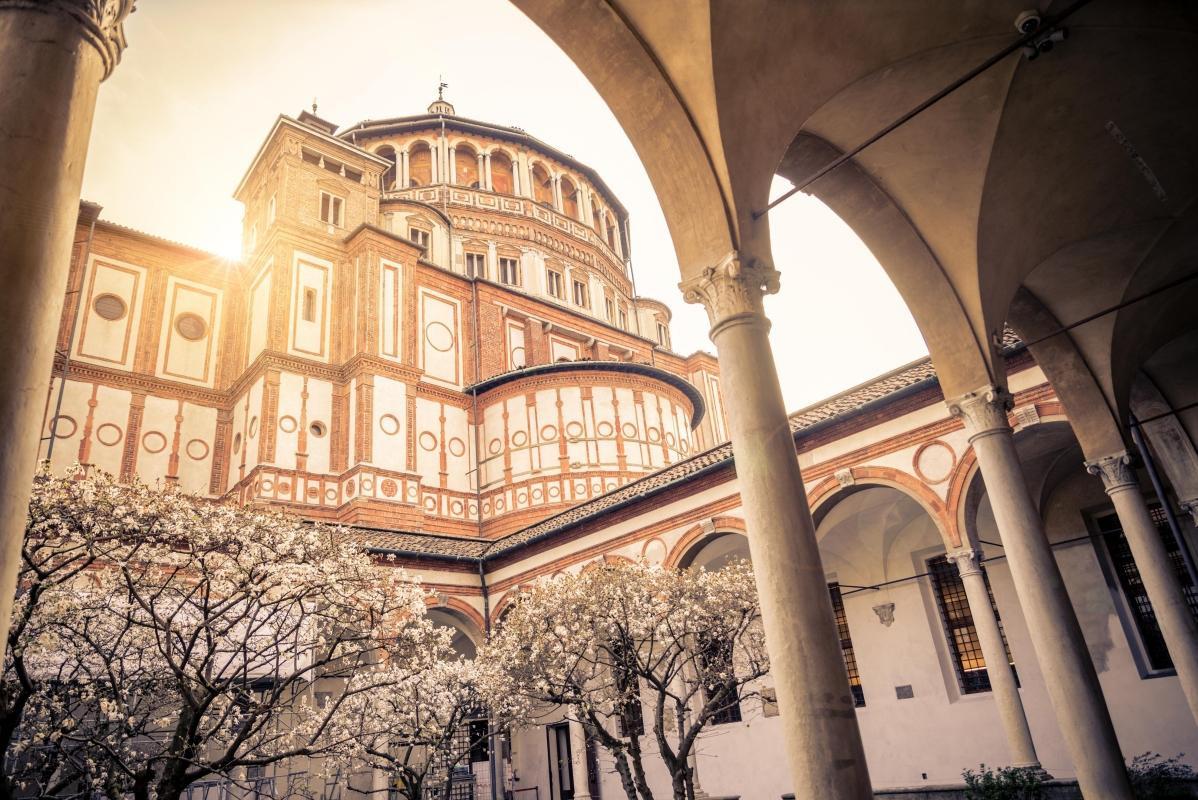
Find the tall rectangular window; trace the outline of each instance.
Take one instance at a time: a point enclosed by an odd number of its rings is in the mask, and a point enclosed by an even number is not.
[[[520,283],[519,265],[517,259],[500,257],[498,260],[499,268],[500,281],[505,284],[517,287]]]
[[[668,329],[666,325],[660,322],[656,323],[657,331],[657,336],[659,344],[663,347],[669,347],[669,342]]]
[[[561,273],[549,268],[546,273],[546,285],[548,294],[560,300],[563,296],[563,282]]]
[[[1128,543],[1117,516],[1112,513],[1094,519],[1109,560],[1109,565],[1126,601],[1131,619],[1139,636],[1145,659],[1149,668],[1154,671],[1170,670],[1174,667],[1156,617]],[[1183,590],[1189,611],[1198,619],[1198,592],[1186,568],[1182,554],[1168,524],[1167,518],[1161,506],[1152,506],[1149,511],[1163,543],[1171,565]]]
[[[317,297],[315,289],[310,288],[305,288],[303,292],[302,311],[302,319],[307,322],[315,322],[316,318],[316,301]]]
[[[583,281],[575,280],[572,283],[572,297],[574,305],[584,308],[589,308],[589,301],[587,287]]]
[[[981,647],[974,624],[965,589],[957,567],[944,556],[940,555],[927,561],[928,572],[931,579],[958,679],[962,692],[966,694],[990,691],[991,687]],[[983,573],[992,609],[999,626],[1008,660],[1010,653],[988,578],[983,567]]]
[[[628,330],[627,310],[621,305],[618,310],[618,327],[623,330]]]
[[[855,707],[865,707],[864,695],[844,607],[843,600],[838,583],[829,583],[828,587],[830,594],[842,653],[854,701]]]
[[[469,278],[486,278],[485,261],[485,255],[481,253],[466,252],[465,256],[466,276]]]
[[[320,194],[320,217],[321,221],[334,226],[342,227],[343,198],[322,191]]]
[[[614,323],[614,302],[609,298],[605,298],[605,317],[608,323]]]

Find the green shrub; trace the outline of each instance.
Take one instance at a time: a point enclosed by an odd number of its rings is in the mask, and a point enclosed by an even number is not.
[[[1168,759],[1163,758],[1160,754],[1147,752],[1133,758],[1128,767],[1128,773],[1136,800],[1176,800],[1193,797],[1189,783],[1197,777],[1193,769],[1179,760],[1184,754]]]
[[[1042,771],[1030,768],[1002,767],[994,770],[981,763],[977,772],[967,769],[962,774],[966,784],[965,800],[1041,800],[1044,796],[1043,784],[1045,779]]]

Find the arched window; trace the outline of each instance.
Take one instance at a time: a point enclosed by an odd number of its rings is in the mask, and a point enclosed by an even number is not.
[[[491,178],[493,191],[502,194],[514,194],[513,168],[510,158],[503,151],[494,151],[491,155]]]
[[[561,186],[563,205],[563,213],[574,219],[580,219],[579,208],[579,196],[578,189],[568,176],[561,177]]]
[[[606,236],[609,247],[614,251],[618,252],[618,233],[615,220],[610,213],[605,214],[606,226]]]
[[[384,192],[395,188],[397,171],[396,166],[397,158],[395,149],[390,146],[383,146],[376,151],[376,155],[389,161],[390,165],[383,174],[381,188]]]
[[[554,194],[553,190],[552,179],[547,170],[541,164],[534,164],[531,171],[533,187],[533,196],[535,201],[551,207],[554,205]]]
[[[454,148],[455,160],[455,184],[477,189],[481,186],[478,168],[478,155],[473,148],[465,144],[459,144]]]
[[[590,198],[591,218],[591,223],[596,231],[601,231],[601,223],[602,213],[600,202],[596,195],[591,194]]]
[[[424,142],[417,142],[409,152],[409,186],[425,186],[432,183],[432,157],[429,145]]]

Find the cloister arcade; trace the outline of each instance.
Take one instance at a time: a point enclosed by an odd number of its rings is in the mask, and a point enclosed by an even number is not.
[[[871,659],[860,658],[866,710],[855,714],[827,573],[895,603],[893,626],[909,625],[904,606],[929,608],[921,583],[874,585],[920,567],[909,554],[950,554],[975,620],[1005,738],[1014,763],[1036,763],[1036,732],[1054,727],[1087,799],[1131,797],[1115,725],[1152,725],[1104,689],[1134,657],[1109,658],[1110,627],[1094,586],[1075,581],[1083,566],[1118,580],[1117,554],[1080,546],[1094,532],[1079,529],[1077,509],[1109,502],[1153,607],[1190,713],[1173,703],[1167,724],[1189,730],[1198,711],[1198,627],[1138,472],[1144,434],[1160,456],[1166,498],[1188,512],[1198,509],[1195,440],[1198,412],[1196,247],[1198,103],[1198,20],[1183,2],[1039,2],[1027,27],[1025,2],[858,4],[514,0],[577,64],[612,108],[644,162],[671,229],[686,299],[706,306],[721,363],[739,491],[774,663],[777,701],[796,796],[844,800],[870,797],[876,769],[866,761]],[[941,506],[865,471],[849,470],[850,493],[830,482],[809,508],[769,345],[762,297],[779,289],[769,239],[769,186],[778,173],[840,214],[874,252],[908,305],[928,345],[948,412],[963,424],[968,444],[948,493]],[[0,297],[0,414],[15,432],[0,444],[1,634],[7,624],[19,545],[96,92],[119,60],[131,1],[0,2],[0,120],[0,258],[10,290]],[[1002,342],[1008,326],[1025,341],[1069,419],[1018,427]],[[562,209],[564,184],[540,162],[529,169],[535,201]],[[406,153],[410,186],[439,180],[426,144]],[[596,220],[614,251],[623,243],[605,214]],[[984,553],[1001,622],[989,609]],[[862,595],[844,601],[850,629]],[[1004,630],[1018,671],[1005,671]],[[888,726],[883,738],[920,735]],[[857,538],[864,555],[838,547]]]

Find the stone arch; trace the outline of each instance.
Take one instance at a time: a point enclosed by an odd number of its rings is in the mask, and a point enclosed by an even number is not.
[[[703,524],[697,524],[687,530],[669,552],[663,562],[663,567],[674,568],[679,567],[686,559],[714,537],[731,533],[737,533],[747,536],[747,528],[743,519],[729,516],[719,516],[712,518]]]
[[[581,219],[580,210],[580,193],[578,188],[573,179],[569,175],[561,174],[560,181],[563,213],[575,220]]]
[[[451,643],[456,653],[472,659],[476,650],[485,640],[486,625],[481,615],[467,603],[456,597],[440,594],[426,597],[427,613],[434,624],[455,630]]]
[[[829,477],[816,486],[808,495],[808,501],[817,530],[822,520],[834,505],[856,490],[871,486],[884,486],[898,490],[920,504],[934,522],[946,547],[960,546],[960,541],[953,538],[954,527],[951,523],[948,508],[938,495],[916,476],[890,467],[874,466],[851,467],[850,474],[854,483],[844,487],[835,476]]]
[[[408,162],[409,186],[429,186],[433,181],[433,160],[432,156],[433,150],[429,142],[419,138],[408,145]]]
[[[555,207],[552,174],[541,161],[533,161],[528,168],[531,180],[531,192],[533,199],[537,202],[550,207]]]
[[[479,152],[472,143],[462,140],[455,144],[453,148],[454,156],[454,184],[472,188],[481,188],[481,178],[478,167]]]
[[[396,187],[398,176],[398,168],[397,170],[398,157],[396,148],[390,144],[384,144],[375,149],[374,154],[389,161],[390,165],[383,173],[381,177],[381,190],[388,191]]]
[[[491,189],[497,193],[511,195],[516,194],[515,175],[515,159],[506,149],[496,146],[489,151],[491,163]]]

